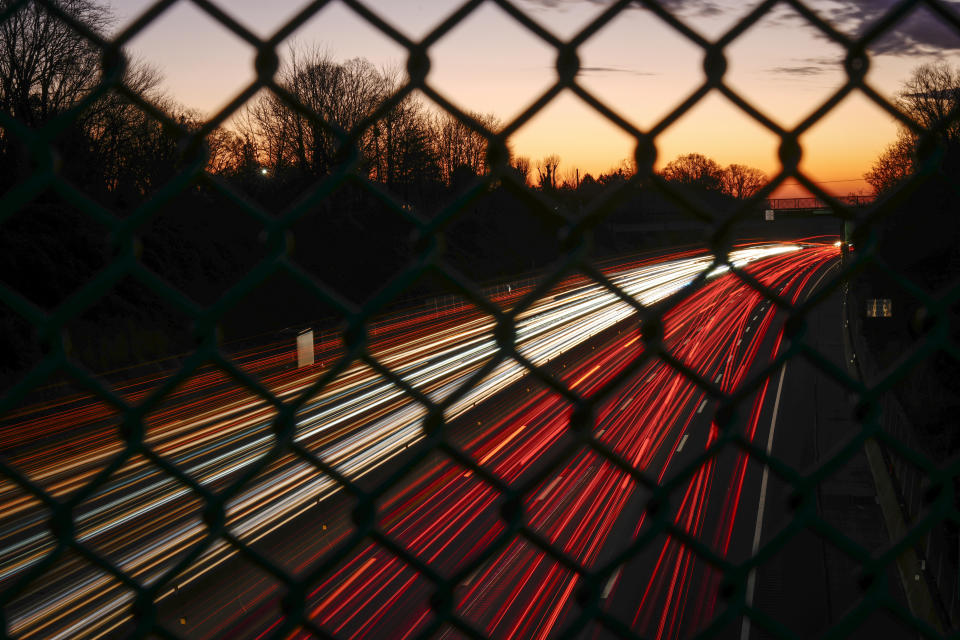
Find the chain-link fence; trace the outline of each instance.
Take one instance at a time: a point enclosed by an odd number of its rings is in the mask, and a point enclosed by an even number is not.
[[[556,54],[556,81],[515,119],[497,128],[456,106],[430,83],[431,48],[486,3],[465,2],[416,43],[358,0],[341,3],[408,53],[405,80],[350,126],[313,110],[279,74],[281,45],[329,3],[311,2],[266,41],[209,1],[191,3],[256,50],[255,80],[210,119],[191,124],[156,105],[123,48],[177,2],[159,1],[110,39],[92,22],[104,17],[79,0],[0,1],[4,38],[42,24],[38,42],[53,42],[54,23],[97,54],[97,68],[76,67],[91,83],[40,115],[37,98],[78,89],[64,78],[0,110],[5,175],[0,214],[9,241],[51,256],[52,267],[29,278],[4,277],[0,290],[5,332],[16,349],[2,400],[2,621],[9,637],[346,636],[615,636],[634,637],[854,635],[883,629],[903,637],[954,635],[957,621],[956,441],[918,436],[909,421],[889,414],[891,396],[920,369],[953,389],[946,375],[960,358],[955,340],[959,288],[953,247],[902,268],[890,251],[908,220],[956,240],[955,211],[929,222],[916,208],[933,191],[942,210],[958,200],[950,141],[958,100],[940,121],[918,123],[867,83],[871,47],[920,7],[960,34],[960,20],[947,2],[896,2],[858,37],[844,34],[799,0],[783,2],[824,38],[844,48],[846,81],[792,130],[727,85],[725,49],[779,5],[762,1],[717,41],[706,40],[671,12],[674,3],[613,1],[569,41],[560,40],[510,0],[489,0]],[[704,81],[650,130],[638,129],[578,82],[578,48],[622,14],[640,7],[703,51]],[[716,204],[654,172],[657,137],[714,91],[780,140],[781,171],[749,198]],[[590,198],[565,203],[546,187],[533,189],[511,163],[508,140],[564,91],[575,95],[635,141],[636,171]],[[909,175],[873,203],[834,197],[800,171],[801,137],[851,95],[864,96],[910,131],[916,151]],[[278,212],[269,205],[277,193],[210,172],[211,136],[262,92],[333,150]],[[469,176],[427,216],[406,181],[365,157],[366,145],[384,143],[379,128],[415,95],[428,99],[485,142],[484,170]],[[178,243],[209,210],[229,210],[229,225],[253,227],[256,251],[222,249],[221,262],[242,265],[224,277],[230,284],[199,302],[164,275],[146,237],[166,215],[200,192],[205,199],[188,224],[160,229]],[[329,209],[360,210],[368,201],[380,208],[344,254],[375,245],[370,261],[404,243],[404,263],[358,299],[297,263],[292,248],[326,227],[300,227]],[[471,274],[448,260],[459,240],[454,230],[483,200],[509,196],[555,245],[552,258]],[[218,329],[279,277],[293,282],[312,305],[316,365],[293,370],[296,329],[239,344],[224,343]],[[134,110],[171,144],[168,156],[148,154],[164,171],[134,175],[129,159],[84,179],[93,150],[73,139],[78,121],[104,141],[113,124],[103,101]],[[92,307],[119,299],[177,318],[178,339],[158,332],[154,350],[118,341],[115,363],[155,357],[154,364],[117,374],[96,356],[115,325],[86,320]],[[914,331],[894,358],[863,357],[890,335],[862,340],[858,298],[839,313],[847,284],[889,282]],[[836,235],[782,246],[763,239],[767,199],[788,178],[801,183],[831,215],[778,221],[772,235]],[[788,366],[842,395],[838,404],[854,429],[826,427],[780,399]],[[709,364],[698,355],[731,303],[753,313]],[[813,584],[825,584],[827,605],[818,629],[803,628],[804,604],[777,601]],[[77,243],[102,242],[103,262],[84,270],[49,238],[66,238],[70,227]],[[812,434],[816,456],[792,458],[771,444],[784,433]],[[644,283],[666,266],[694,269],[654,296]],[[42,302],[17,282],[76,282],[76,286]],[[530,338],[566,322],[574,327],[537,352]],[[869,549],[861,533],[879,516],[890,537]],[[843,494],[867,468],[871,483],[862,504]],[[612,317],[579,316],[575,305],[601,299]],[[599,241],[633,232],[645,254]],[[761,532],[765,505],[787,524],[774,534]],[[617,211],[638,201],[654,208],[624,224]],[[643,429],[685,424],[669,442]],[[846,331],[847,354],[818,334]],[[390,407],[362,404],[371,393],[390,397]],[[163,359],[190,340],[196,345],[173,360]],[[948,435],[957,425],[948,415],[936,428]],[[437,377],[469,361],[460,378]],[[448,352],[459,340],[478,352]],[[595,360],[596,347],[621,359]],[[692,426],[706,419],[698,446]],[[732,470],[713,487],[715,469]],[[114,295],[125,286],[141,297]],[[784,584],[770,583],[774,565]]]

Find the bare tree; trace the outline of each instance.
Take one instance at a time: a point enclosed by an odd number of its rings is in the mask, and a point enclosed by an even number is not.
[[[740,164],[730,164],[723,171],[722,179],[723,193],[739,199],[746,199],[757,193],[767,182],[767,177],[763,172],[755,168]]]
[[[894,142],[887,146],[863,178],[871,185],[878,194],[883,193],[893,188],[914,172],[914,152],[916,140],[907,130],[901,129],[898,133],[897,138]]]
[[[551,154],[537,162],[538,180],[538,186],[542,189],[550,189],[552,190],[557,188],[557,169],[561,161],[559,156],[555,154]]]
[[[695,187],[707,191],[722,191],[724,180],[724,170],[713,160],[697,153],[691,153],[679,157],[667,164],[663,171],[663,175],[666,180],[681,185]]]
[[[77,103],[95,86],[100,74],[100,52],[87,40],[37,2],[27,2],[0,24],[0,109],[29,126],[41,126],[52,117]],[[57,4],[59,8],[97,33],[105,33],[112,22],[108,8],[91,0],[60,0]],[[13,4],[12,0],[0,0],[0,12],[6,12]]]
[[[922,65],[916,68],[897,96],[897,106],[926,129],[933,131],[941,128],[940,134],[949,142],[957,142],[960,138],[960,123],[952,112],[960,102],[960,69],[955,69],[945,62],[938,62]]]
[[[262,163],[274,174],[295,166],[305,175],[323,175],[329,172],[336,160],[341,143],[332,128],[351,133],[389,96],[391,83],[366,60],[354,59],[341,64],[336,62],[325,52],[317,48],[305,49],[291,47],[290,60],[279,73],[279,82],[310,112],[306,116],[272,93],[264,93],[249,106],[239,121],[240,132],[261,144]],[[360,152],[367,156],[373,155],[374,134],[368,130],[359,135]]]
[[[929,131],[931,135],[947,146],[955,163],[960,145],[960,120],[955,110],[960,108],[960,69],[956,69],[944,62],[917,66],[897,96],[897,106],[920,125]],[[905,128],[898,130],[897,139],[884,150],[863,178],[879,193],[887,192],[914,172],[918,136]]]
[[[567,189],[574,190],[578,189],[581,180],[579,167],[571,167],[563,171],[563,174],[559,181],[562,188]]]
[[[432,135],[436,155],[440,164],[440,169],[443,181],[450,185],[454,174],[468,172],[476,176],[485,174],[488,170],[486,156],[488,143],[487,138],[449,113],[444,112],[434,117]],[[497,132],[502,125],[498,118],[492,114],[482,114],[473,112],[469,115],[491,132]]]
[[[531,170],[531,163],[529,157],[523,156],[516,156],[511,159],[511,166],[519,179],[525,184],[528,184]]]

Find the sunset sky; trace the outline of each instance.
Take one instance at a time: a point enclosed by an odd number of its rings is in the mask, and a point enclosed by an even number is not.
[[[703,82],[703,51],[646,9],[628,9],[580,47],[579,84],[643,130],[650,128]],[[504,122],[513,118],[555,81],[555,51],[492,3],[485,3],[430,50],[429,84],[463,109],[494,114]],[[843,83],[842,50],[782,4],[727,48],[727,82],[758,108],[785,127],[796,125]],[[166,89],[177,102],[210,115],[253,80],[253,49],[186,0],[175,5],[132,41],[130,51],[162,72]],[[891,117],[857,92],[803,137],[805,173],[840,195],[869,189],[861,176],[897,132]],[[564,92],[511,139],[514,152],[536,160],[553,152],[561,157],[560,174],[577,166],[582,172],[601,173],[633,155],[634,141],[570,92]],[[657,138],[659,166],[684,153],[700,152],[722,163],[745,163],[772,174],[778,169],[777,138],[717,93],[713,93]],[[960,36],[939,23],[926,9],[920,9],[874,46],[868,81],[883,95],[892,97],[917,64],[940,59],[960,63]],[[333,1],[292,36],[297,45],[320,46],[338,61],[362,56],[378,66],[405,67],[406,51],[343,5]],[[365,4],[415,41],[461,4],[450,0],[366,0]],[[572,36],[607,6],[605,0],[516,0],[516,5],[563,40]],[[669,0],[665,3],[687,24],[708,39],[718,38],[757,3],[729,0]],[[218,5],[257,34],[267,38],[306,4],[301,0],[232,0]],[[807,3],[842,31],[856,35],[893,4],[893,0],[811,1]],[[119,30],[153,2],[149,0],[112,0]],[[778,195],[796,195],[798,189],[784,186]]]

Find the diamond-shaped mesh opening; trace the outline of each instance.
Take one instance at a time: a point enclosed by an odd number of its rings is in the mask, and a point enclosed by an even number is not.
[[[872,601],[864,596],[864,571],[847,554],[832,543],[829,536],[819,535],[807,528],[792,533],[770,531],[770,535],[780,537],[774,552],[768,554],[753,574],[753,590],[752,605],[757,611],[796,633],[803,635],[816,635],[845,622],[848,616],[858,616],[854,632],[848,633],[848,637],[867,637],[872,633],[904,633],[905,629],[881,609],[872,609]],[[892,600],[900,597],[896,571],[892,568],[879,578],[874,597],[881,594]],[[778,637],[773,631],[753,622],[757,637]],[[803,608],[791,608],[784,603],[795,602],[802,597],[805,603]],[[831,585],[826,589],[812,588],[814,584]],[[885,631],[884,624],[891,624]]]
[[[554,627],[561,622],[556,615],[562,603],[572,601],[578,580],[577,575],[523,539],[517,538],[460,584],[454,594],[458,613],[488,636],[513,635],[526,635],[539,628]],[[520,596],[528,592],[541,592],[551,595],[539,606],[524,610]],[[485,603],[503,600],[505,595],[510,604],[499,612]]]
[[[553,263],[563,253],[558,237],[564,220],[558,215],[552,216],[544,211],[533,209],[501,185],[476,197],[460,210],[443,235],[445,264],[478,282],[508,281],[522,274],[540,272],[545,265]]]
[[[404,474],[404,479],[392,486],[378,504],[378,525],[384,534],[407,551],[445,577],[454,576],[476,560],[478,554],[482,552],[506,530],[500,516],[501,497],[498,491],[472,471],[439,454],[429,454]]]
[[[242,295],[231,296],[236,303],[222,318],[219,326],[224,342],[223,348],[248,372],[263,371],[261,375],[278,374],[285,369],[298,366],[298,339],[306,344],[311,338],[300,338],[304,332],[311,331],[314,350],[313,364],[331,364],[342,350],[340,311],[336,304],[317,295],[316,283],[308,274],[296,269],[279,269],[269,274],[265,273],[255,279],[247,277],[240,285]],[[256,352],[265,342],[270,345],[264,353]]]
[[[142,245],[141,260],[143,264],[191,300],[208,306],[226,293],[224,283],[233,284],[252,270],[267,254],[263,226],[218,193],[210,193],[200,201],[195,198],[181,196],[174,199],[153,215],[148,223],[140,229],[139,240]],[[259,332],[254,328],[245,326],[243,336]]]
[[[318,280],[347,299],[359,303],[368,299],[396,274],[402,271],[413,256],[413,226],[394,210],[377,202],[370,193],[353,185],[347,185],[329,196],[322,205],[309,211],[290,227],[297,240],[290,257],[299,266]]]
[[[344,2],[336,1],[323,4],[309,14],[303,22],[298,22],[278,52],[284,62],[291,62],[301,43],[318,43],[318,50],[336,56],[338,62],[349,64],[351,60],[363,58],[372,61],[377,68],[401,69],[406,53],[402,46],[365,19],[361,14]],[[376,6],[370,3],[369,8],[375,11],[390,23],[394,23],[389,14],[378,11]],[[295,6],[301,19],[306,5]],[[286,29],[290,23],[286,23],[278,28]]]
[[[49,511],[38,498],[11,481],[6,479],[0,486],[4,502],[7,506],[2,519],[2,528],[3,534],[0,540],[0,557],[3,561],[0,565],[0,586],[7,588],[23,568],[35,566],[42,561],[53,552],[56,540],[48,528]]]
[[[648,128],[672,110],[702,83],[702,50],[671,27],[648,11],[624,11],[579,48],[582,65],[577,82],[606,105],[637,126]],[[654,64],[654,60],[669,60],[669,66]],[[638,31],[646,35],[642,38],[637,37]]]
[[[123,449],[123,441],[118,431],[120,415],[116,408],[86,394],[65,395],[63,387],[51,385],[37,390],[34,397],[36,403],[21,411],[9,414],[3,425],[4,438],[3,461],[56,498],[63,499],[76,494],[87,486],[91,477],[105,470]]]
[[[227,583],[218,580],[216,570],[201,571],[194,567],[172,576],[158,598],[157,617],[161,625],[180,636],[254,638],[282,616],[281,599],[286,591],[281,581],[260,566],[238,554],[227,556],[212,554],[211,566],[218,570],[227,572],[235,578]],[[216,544],[213,549],[220,549]]]
[[[71,356],[78,363],[99,375],[131,399],[142,397],[144,392],[157,383],[158,373],[170,371],[178,366],[177,356],[191,350],[196,342],[191,334],[192,320],[181,308],[130,276],[124,276],[92,305],[73,318],[65,328]]]
[[[831,41],[792,8],[784,4],[779,5],[733,42],[725,51],[730,69],[724,81],[741,96],[757,106],[759,110],[783,125],[794,126],[820,105],[846,80],[843,68],[844,49]],[[816,42],[816,54],[812,55],[811,39]],[[761,83],[755,83],[757,77],[763,78]]]
[[[373,544],[364,544],[358,552],[335,564],[328,573],[309,588],[306,600],[306,614],[308,619],[319,628],[329,633],[340,635],[363,634],[413,634],[424,629],[433,619],[429,603],[432,588],[431,583],[411,567],[384,549]],[[402,608],[383,606],[402,595],[409,606]]]
[[[73,511],[78,540],[105,560],[112,563],[141,584],[153,583],[167,567],[172,566],[206,536],[207,528],[202,519],[204,500],[183,483],[140,456],[130,458],[93,492],[86,495]]]
[[[227,528],[242,544],[256,551],[274,567],[279,567],[289,574],[301,574],[311,570],[317,563],[326,560],[334,549],[356,531],[349,514],[355,505],[354,497],[343,491],[336,481],[299,457],[289,455],[280,457],[247,480],[226,504]],[[225,553],[234,551],[226,548]]]
[[[829,193],[838,195],[857,194],[868,196],[872,190],[861,175],[850,174],[849,166],[869,166],[897,136],[897,128],[888,113],[859,92],[853,92],[802,134],[800,141],[806,150],[799,166],[803,173]],[[795,180],[788,180],[791,189],[785,196],[800,193]],[[855,201],[841,197],[844,204],[859,204]],[[853,206],[854,210],[862,212],[862,207]]]
[[[410,12],[375,1],[228,8],[206,3],[130,4],[114,26],[94,5],[36,1],[0,12],[0,43],[50,28],[32,42],[51,57],[10,56],[0,67],[0,216],[4,350],[0,474],[4,480],[4,633],[14,636],[416,636],[542,637],[564,635],[784,637],[953,631],[956,621],[956,438],[951,427],[957,378],[956,77],[942,65],[921,68],[899,94],[901,55],[956,51],[958,21],[948,4],[909,2],[854,11],[843,3],[578,5],[485,3]],[[879,197],[845,197],[846,184],[866,184],[839,169],[856,155],[881,160],[865,178]],[[718,168],[706,196],[670,162],[690,153],[687,164]],[[14,91],[9,64],[52,63]],[[190,16],[168,59],[164,35]],[[248,61],[216,75],[207,67],[223,57]],[[867,148],[867,128],[897,144]],[[148,64],[166,58],[163,80]]]
[[[569,197],[572,192],[579,192],[580,187],[616,171],[623,165],[632,173],[632,163],[636,142],[626,131],[598,115],[595,109],[570,91],[563,91],[511,136],[510,143],[530,156],[529,184],[539,187],[547,199],[548,206],[566,218],[580,218],[591,202]],[[568,126],[575,122],[583,137],[556,137],[556,131]]]
[[[31,203],[0,222],[0,253],[3,259],[1,284],[38,307],[51,310],[89,284],[110,261],[109,229],[55,193],[47,191]],[[66,246],[57,240],[57,229],[64,226],[72,229],[72,242]],[[32,248],[28,254],[21,248],[28,245]]]
[[[18,636],[87,633],[111,634],[130,629],[134,591],[116,577],[77,552],[68,549],[57,557],[56,563],[31,580],[23,595],[6,601],[5,613],[9,630]],[[64,606],[64,602],[69,602],[70,606]]]
[[[777,165],[777,149],[780,141],[775,135],[717,92],[710,92],[658,137],[658,163],[666,179],[688,191],[691,195],[710,205],[713,211],[734,212],[743,200],[753,195],[768,183],[770,169]],[[720,119],[726,125],[717,131],[716,123]],[[678,212],[682,214],[682,207],[674,207]]]
[[[519,24],[495,4],[484,3],[429,50],[432,63],[428,79],[430,85],[463,110],[484,113],[492,111],[506,118],[512,118],[552,85],[554,74],[552,70],[556,57],[548,44]],[[517,68],[517,62],[520,58],[524,61],[521,74],[509,80],[512,98],[504,99],[504,70]],[[486,41],[495,32],[498,44],[495,49],[485,49],[482,54],[469,43]],[[467,87],[459,81],[465,74],[473,79]]]
[[[224,27],[214,18],[195,5],[176,3],[154,19],[127,44],[129,50],[147,64],[159,70],[163,77],[162,88],[184,104],[193,105],[205,111],[214,111],[226,103],[254,80],[252,66],[255,50]],[[174,38],[177,43],[175,56],[166,55],[169,44]],[[241,60],[244,64],[223,64]]]
[[[249,466],[266,457],[275,440],[271,426],[276,414],[275,406],[226,375],[222,370],[204,366],[159,403],[147,417],[145,439],[153,452],[199,483],[215,491],[228,485]],[[218,408],[213,410],[199,406],[196,399],[201,397],[214,398]],[[198,451],[230,451],[230,455],[205,457],[196,455]]]

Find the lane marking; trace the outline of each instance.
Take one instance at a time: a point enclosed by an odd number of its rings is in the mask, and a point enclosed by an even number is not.
[[[571,388],[577,386],[587,378],[597,371],[600,367],[602,366],[598,364],[588,371],[582,375],[575,381],[571,384]]]
[[[715,380],[715,383],[719,383],[721,381],[722,375],[723,374],[718,374],[718,375]]]
[[[765,465],[762,476],[756,525],[751,554],[755,558],[760,543],[767,491],[769,472],[769,467]],[[770,456],[778,415],[782,390],[787,364],[785,362],[781,369],[768,438],[765,452]],[[756,580],[756,569],[749,572],[746,588],[746,603],[748,607],[752,606]],[[751,618],[745,615],[741,629],[740,640],[749,640]]]
[[[358,579],[363,572],[376,562],[376,558],[369,558],[362,566],[358,568],[331,594],[310,614],[314,617],[327,603],[333,601],[343,592],[349,588],[352,583]]]
[[[527,425],[520,425],[517,429],[492,450],[479,460],[479,464],[482,465],[488,461],[514,439]],[[462,477],[470,477],[473,472],[469,470],[464,473]]]
[[[616,582],[619,577],[623,567],[619,567],[611,576],[605,586],[603,591],[601,595],[601,599],[606,599],[610,594]]]
[[[637,455],[637,459],[643,456],[649,444],[650,438],[646,437],[643,441],[641,445],[640,449]]]
[[[702,401],[702,402],[697,410],[696,414],[701,414],[703,410],[707,404],[708,401],[706,399]]]
[[[689,434],[684,434],[678,447],[676,451],[677,453],[681,452],[689,436]]]
[[[563,476],[561,475],[556,478],[536,497],[535,501],[540,501],[544,499],[547,494],[561,481]]]
[[[768,479],[769,468],[765,466],[762,477],[761,486],[760,502],[754,539],[752,555],[755,556],[759,545],[765,501],[765,496]],[[768,436],[767,452],[768,456],[772,449],[772,443],[778,412],[783,381],[787,363],[784,363],[780,376],[771,424],[770,432]],[[756,570],[751,570],[748,576],[745,604],[752,607],[756,578]],[[816,291],[823,279],[835,268],[840,265],[839,260],[825,271],[809,291],[806,297],[807,300],[812,293]],[[749,640],[751,621],[749,617],[745,616],[741,628],[740,640]]]

